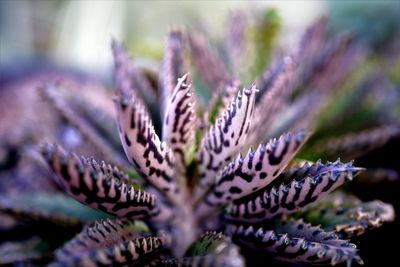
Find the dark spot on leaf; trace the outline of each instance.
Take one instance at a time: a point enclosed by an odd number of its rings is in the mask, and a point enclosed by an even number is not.
[[[260,162],[258,162],[255,167],[256,172],[257,171],[260,171],[262,167],[262,163]]]
[[[267,177],[267,173],[265,172],[261,172],[260,175],[260,179],[263,179]]]
[[[126,144],[130,147],[131,146],[131,142],[126,133],[125,132],[124,136]]]
[[[239,187],[233,186],[229,189],[229,191],[230,193],[235,194],[240,194],[242,191]]]

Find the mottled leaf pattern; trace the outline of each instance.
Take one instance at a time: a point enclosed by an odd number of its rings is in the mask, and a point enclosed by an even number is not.
[[[200,180],[195,192],[195,199],[197,199],[203,195],[214,182],[218,172],[226,162],[232,159],[241,148],[246,138],[249,128],[254,109],[255,97],[257,90],[255,84],[249,89],[244,89],[238,93],[237,97],[231,103],[224,113],[222,117],[218,118],[215,125],[211,127],[205,137],[203,138],[200,146],[198,158],[200,171]]]
[[[251,148],[245,157],[239,156],[222,170],[220,176],[217,180],[211,191],[206,197],[203,205],[199,209],[200,216],[206,215],[206,211],[213,207],[219,207],[222,205],[227,204],[231,201],[239,199],[256,191],[265,187],[275,179],[302,146],[307,138],[306,132],[301,131],[295,134],[286,134],[282,136],[277,140],[273,139],[265,145],[260,145],[254,152]]]
[[[172,94],[168,103],[167,106],[163,129],[163,139],[173,151],[176,159],[176,163],[180,165],[181,171],[186,165],[186,155],[190,152],[190,148],[194,145],[194,139],[196,131],[196,125],[195,102],[193,91],[191,89],[191,84],[188,84],[188,74],[186,74],[179,79],[175,89]]]
[[[307,177],[312,177],[320,173],[325,172],[331,169],[331,168],[341,166],[342,164],[339,159],[335,162],[328,162],[324,163],[320,160],[314,163],[307,161],[303,161],[293,162],[290,167],[283,171],[270,185],[271,186],[279,187],[281,183],[282,184],[288,184],[294,181],[300,181]],[[348,163],[349,167],[351,167],[352,162]]]
[[[169,200],[173,201],[180,192],[174,176],[174,165],[175,159],[172,151],[165,142],[161,142],[155,131],[151,121],[148,115],[139,103],[137,103],[133,97],[128,98],[121,95],[115,102],[117,110],[120,136],[125,152],[129,160],[135,168],[146,180],[163,193],[168,196]]]
[[[343,214],[345,216],[339,216],[339,218],[347,217],[348,218],[355,218],[355,221],[348,220],[341,223],[335,224],[335,231],[343,238],[349,239],[360,235],[365,233],[366,231],[381,227],[385,222],[390,222],[394,220],[395,216],[395,212],[392,206],[381,201],[375,200],[364,204],[355,209],[349,210]]]
[[[335,189],[346,181],[351,180],[361,169],[352,166],[352,163],[342,163],[338,161],[333,163],[328,163],[325,165],[318,163],[312,166],[305,165],[304,169],[299,170],[300,173],[304,173],[305,176],[298,176],[288,184],[281,184],[280,186],[269,188],[256,192],[244,199],[237,201],[229,207],[227,218],[230,220],[252,222],[258,222],[275,217],[279,214],[288,214],[293,213],[307,205],[316,201]]]
[[[172,30],[168,37],[164,58],[161,70],[160,81],[162,93],[161,94],[161,100],[164,113],[173,94],[174,90],[176,86],[177,80],[183,76],[187,70],[187,67],[184,60],[184,50],[183,35],[181,31],[177,30]],[[165,112],[164,117],[167,115]]]
[[[353,196],[347,196],[341,192],[336,192],[323,199],[317,204],[310,205],[301,215],[309,222],[321,224],[321,227],[329,231],[334,231],[342,238],[346,238],[348,239],[362,234],[369,230],[380,227],[385,222],[389,222],[394,220],[395,214],[392,205],[383,202],[378,200],[367,202],[363,202]]]
[[[133,185],[122,177],[120,171],[115,171],[103,163],[100,165],[95,161],[82,157],[80,160],[75,154],[67,153],[60,147],[47,144],[41,148],[42,154],[56,175],[56,180],[65,191],[71,196],[77,200],[89,206],[102,211],[122,217],[146,218],[157,212],[156,205],[156,201],[155,196],[138,189],[135,189]]]
[[[335,232],[332,231],[328,232],[324,231],[321,227],[317,226],[313,226],[308,223],[306,223],[302,220],[289,219],[284,217],[273,225],[273,229],[276,233],[281,234],[287,234],[290,236],[294,236],[305,239],[309,241],[325,243],[338,246],[347,246],[349,242],[346,240],[339,239]]]
[[[102,248],[86,253],[82,253],[77,256],[70,256],[59,261],[53,262],[50,266],[101,266],[117,266],[132,265],[140,263],[148,257],[160,253],[164,242],[162,238],[154,237],[138,237],[138,238]]]
[[[85,226],[83,230],[71,240],[65,244],[62,248],[58,249],[55,254],[58,261],[67,262],[72,258],[76,258],[83,254],[103,248],[109,247],[119,243],[129,241],[137,238],[150,230],[145,226],[132,220],[125,219],[121,220],[120,219],[112,220],[107,219],[95,222],[93,226]]]
[[[346,262],[348,266],[351,266],[352,261],[356,261],[361,264],[363,263],[357,252],[355,245],[348,243],[339,241],[333,236],[327,236],[321,240],[318,239],[324,234],[319,233],[317,237],[309,239],[303,234],[297,234],[297,232],[293,235],[280,233],[273,230],[268,230],[261,228],[256,229],[251,226],[247,227],[230,225],[227,230],[228,234],[232,235],[233,240],[245,246],[250,247],[261,252],[266,250],[273,256],[280,260],[292,262],[298,262],[318,264],[330,264],[334,265],[338,263]]]

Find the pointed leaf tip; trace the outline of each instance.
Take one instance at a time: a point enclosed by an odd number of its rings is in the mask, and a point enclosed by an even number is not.
[[[98,210],[121,217],[147,218],[157,211],[156,206],[156,200],[155,196],[139,189],[135,189],[132,184],[128,182],[128,176],[119,170],[109,166],[98,164],[95,160],[83,157],[79,158],[76,154],[68,153],[58,145],[44,144],[41,148],[41,153],[51,169],[57,175],[55,178],[57,183],[60,184],[61,188],[72,197],[80,202]]]
[[[228,164],[221,172],[211,191],[206,197],[201,207],[198,211],[200,217],[206,216],[210,210],[216,208],[247,196],[263,188],[273,181],[284,169],[289,162],[296,154],[306,140],[306,136],[301,132],[294,134],[289,133],[281,136],[278,140],[274,139],[270,140],[266,145],[262,144],[253,152],[251,148],[247,154],[243,159],[240,157]]]
[[[171,201],[178,201],[177,198],[181,193],[181,191],[175,177],[175,158],[172,150],[165,142],[161,141],[157,134],[155,133],[153,124],[148,113],[142,107],[140,103],[137,103],[133,97],[126,102],[126,98],[120,96],[120,101],[123,105],[116,105],[120,139],[123,145],[124,150],[129,161],[141,175],[145,179],[166,196]]]
[[[324,164],[318,163],[310,165],[306,164],[301,167],[291,169],[279,176],[278,181],[281,185],[274,181],[272,188],[269,186],[252,194],[245,198],[238,200],[233,204],[229,208],[228,214],[226,216],[228,220],[251,222],[260,222],[275,217],[280,214],[290,214],[296,212],[307,205],[316,201],[346,182],[351,177],[357,175],[354,172],[355,167],[340,162],[334,163],[328,163]]]
[[[199,186],[195,189],[195,199],[199,199],[208,189],[214,182],[217,174],[221,168],[239,152],[242,147],[247,136],[254,110],[256,89],[254,85],[250,90],[244,88],[231,102],[222,115],[210,129],[203,139],[202,139],[198,156],[200,176]]]
[[[196,100],[191,85],[188,81],[189,77],[187,72],[180,78],[179,78],[176,86],[168,102],[163,126],[163,140],[165,140],[175,155],[177,166],[183,174],[186,163],[187,156],[193,152],[194,147],[194,139],[196,131],[196,127],[197,123],[195,111],[196,106],[195,104]]]

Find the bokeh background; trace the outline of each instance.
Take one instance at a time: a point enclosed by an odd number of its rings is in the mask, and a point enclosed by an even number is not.
[[[110,45],[112,38],[122,41],[129,49],[135,57],[158,60],[162,57],[166,32],[174,26],[189,27],[199,22],[209,29],[213,37],[222,35],[228,14],[235,10],[240,9],[251,12],[272,8],[278,12],[281,29],[277,46],[287,51],[294,47],[305,28],[319,16],[330,15],[333,28],[352,31],[356,30],[367,41],[374,44],[384,41],[399,28],[399,1],[393,0],[350,1],[346,0],[334,1],[191,1],[141,1],[119,0],[115,1],[99,0],[1,0],[0,5],[0,67],[2,80],[11,75],[39,66],[55,65],[84,71],[94,75],[106,77],[112,64]]]
[[[77,86],[91,88],[112,85],[112,54],[110,48],[112,37],[124,43],[139,65],[157,71],[164,52],[166,34],[172,27],[190,28],[201,24],[210,34],[212,39],[220,40],[224,33],[226,22],[229,15],[237,10],[244,10],[250,13],[270,12],[276,17],[279,33],[274,41],[274,53],[282,54],[295,48],[303,32],[313,21],[322,16],[328,16],[330,32],[350,32],[368,48],[373,58],[379,58],[383,62],[397,60],[390,74],[398,97],[400,85],[400,60],[391,57],[390,51],[400,51],[400,1],[293,1],[154,1],[58,0],[0,0],[0,168],[0,194],[9,189],[7,177],[25,176],[39,170],[29,168],[6,174],[6,169],[14,167],[12,162],[17,157],[14,148],[23,141],[37,142],[31,135],[46,135],[54,119],[31,89],[30,77],[42,79],[41,73],[56,70],[74,77],[85,77],[90,83],[75,81]],[[388,237],[396,242],[400,236],[400,224],[398,218],[395,222],[361,237],[361,241],[357,242],[362,257],[369,266],[383,266],[398,263],[396,246],[389,245]],[[381,166],[387,165],[400,171],[399,155],[400,138],[398,137],[382,148],[360,160],[360,164],[374,162]],[[398,214],[400,203],[397,193],[400,188],[398,179],[396,183],[386,184],[374,187],[374,194],[356,188],[352,189],[364,200],[379,198],[394,204]],[[53,131],[58,131],[71,142],[79,134],[68,128],[59,128],[55,125]],[[22,180],[18,182],[18,191],[24,191],[26,186],[36,186]],[[44,190],[43,183],[37,182],[38,189]],[[48,190],[54,190],[53,186],[48,185]],[[371,68],[377,68],[378,64]]]
[[[212,34],[217,36],[222,33],[228,14],[235,9],[260,10],[270,7],[275,8],[281,17],[283,31],[281,38],[281,44],[287,47],[294,45],[307,25],[328,11],[330,3],[322,1],[174,1],[143,1],[67,0],[53,1],[49,0],[27,1],[22,0],[14,1],[2,0],[0,4],[1,10],[1,48],[0,53],[2,66],[13,64],[19,62],[48,61],[65,66],[70,66],[97,74],[105,74],[112,62],[110,47],[111,38],[115,38],[124,42],[133,54],[152,59],[160,59],[162,55],[166,33],[172,27],[177,25],[185,27],[200,22],[210,28]]]

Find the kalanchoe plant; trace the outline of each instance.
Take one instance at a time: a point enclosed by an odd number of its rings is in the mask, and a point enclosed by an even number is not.
[[[347,39],[338,39],[326,47],[322,45],[324,23],[322,19],[309,29],[297,50],[289,56],[276,59],[262,76],[249,86],[239,90],[238,77],[226,68],[203,35],[196,33],[185,35],[176,29],[170,33],[159,77],[160,90],[155,94],[147,75],[135,65],[121,45],[113,40],[112,47],[114,59],[115,95],[114,99],[119,136],[127,158],[134,170],[87,125],[73,114],[54,93],[54,85],[44,85],[44,94],[83,134],[105,153],[109,152],[110,164],[68,152],[57,144],[43,144],[39,150],[55,175],[55,181],[71,197],[88,206],[103,212],[93,217],[104,218],[85,225],[80,233],[55,251],[50,266],[102,266],[106,265],[183,266],[244,266],[249,251],[255,255],[267,252],[269,256],[283,261],[315,264],[362,263],[355,245],[347,240],[394,219],[394,213],[391,205],[376,201],[365,203],[343,193],[328,194],[363,171],[351,162],[308,162],[294,159],[309,137],[315,115],[332,95],[332,88],[342,80],[348,70],[358,63],[363,54]],[[193,83],[200,83],[197,76],[192,80],[185,57],[186,42],[190,45],[192,60],[202,81],[213,89],[210,103],[202,106]],[[0,201],[3,212],[29,214],[28,208],[10,200]],[[235,55],[229,62],[246,62],[238,57],[246,45],[235,46],[235,38],[231,36],[226,55]],[[74,225],[80,224],[35,210],[30,212],[42,218],[58,219]],[[318,68],[318,77],[311,74]],[[318,57],[308,57],[318,51]],[[241,66],[233,66],[231,70],[238,70]]]

